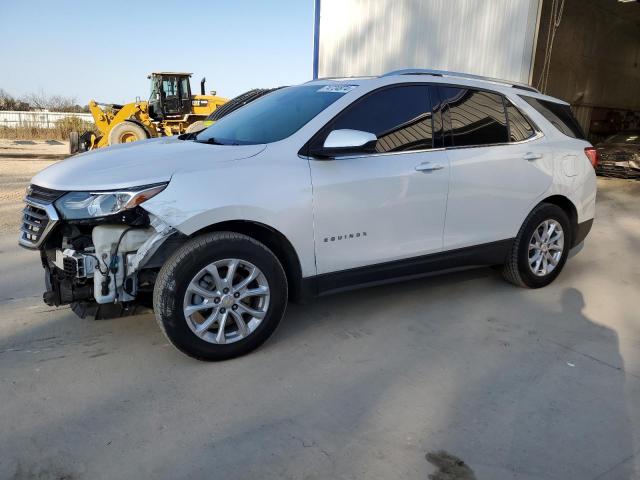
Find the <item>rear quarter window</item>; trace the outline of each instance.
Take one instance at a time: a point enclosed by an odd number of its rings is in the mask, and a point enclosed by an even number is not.
[[[443,114],[445,125],[449,127],[450,134],[445,136],[445,147],[466,147],[499,144],[508,142],[508,131],[506,115],[502,97],[497,94],[468,88],[448,87],[439,87],[441,99],[444,107]]]
[[[536,132],[534,128],[531,124],[518,108],[513,105],[509,100],[505,99],[509,129],[510,142],[522,142],[535,136]]]
[[[556,128],[561,132],[566,135],[573,138],[585,140],[586,136],[572,113],[569,105],[562,104],[558,103],[522,95],[521,98],[524,100],[543,116]]]

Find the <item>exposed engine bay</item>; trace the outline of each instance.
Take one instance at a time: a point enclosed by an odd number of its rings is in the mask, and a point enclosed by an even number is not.
[[[156,275],[166,256],[158,250],[172,236],[177,240],[180,236],[173,228],[139,207],[128,210],[124,214],[102,217],[98,219],[66,220],[59,219],[56,209],[43,196],[55,194],[33,185],[25,200],[27,206],[24,210],[20,243],[27,248],[39,249],[45,273],[46,290],[42,297],[45,303],[52,306],[71,304],[75,312],[81,316],[90,315],[97,316],[101,305],[116,305],[123,312],[138,304],[150,305]],[[37,189],[34,196],[33,188]]]

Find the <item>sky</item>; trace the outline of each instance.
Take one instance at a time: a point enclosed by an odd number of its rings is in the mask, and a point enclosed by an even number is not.
[[[149,94],[148,74],[154,71],[193,71],[192,91],[199,92],[200,78],[207,76],[206,90],[216,90],[218,95],[230,98],[252,88],[296,84],[312,79],[314,0],[176,0],[103,0],[0,0],[0,87],[15,97],[31,93],[75,97],[79,104],[85,104],[91,99],[107,103],[122,103],[134,101],[136,96],[146,99]]]

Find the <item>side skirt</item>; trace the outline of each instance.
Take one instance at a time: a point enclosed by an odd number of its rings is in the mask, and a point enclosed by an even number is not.
[[[320,296],[360,288],[428,276],[433,274],[459,270],[468,268],[503,264],[514,240],[513,238],[495,242],[417,257],[350,269],[304,278],[302,290],[307,296]]]

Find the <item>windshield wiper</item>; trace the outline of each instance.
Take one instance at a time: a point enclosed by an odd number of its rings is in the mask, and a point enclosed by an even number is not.
[[[200,139],[193,140],[198,143],[202,143],[216,145],[227,145],[218,141],[213,137],[211,137],[205,140],[198,140]]]
[[[180,140],[192,140],[196,138],[196,135],[200,132],[192,132],[190,133],[186,133],[178,135],[177,138]]]

